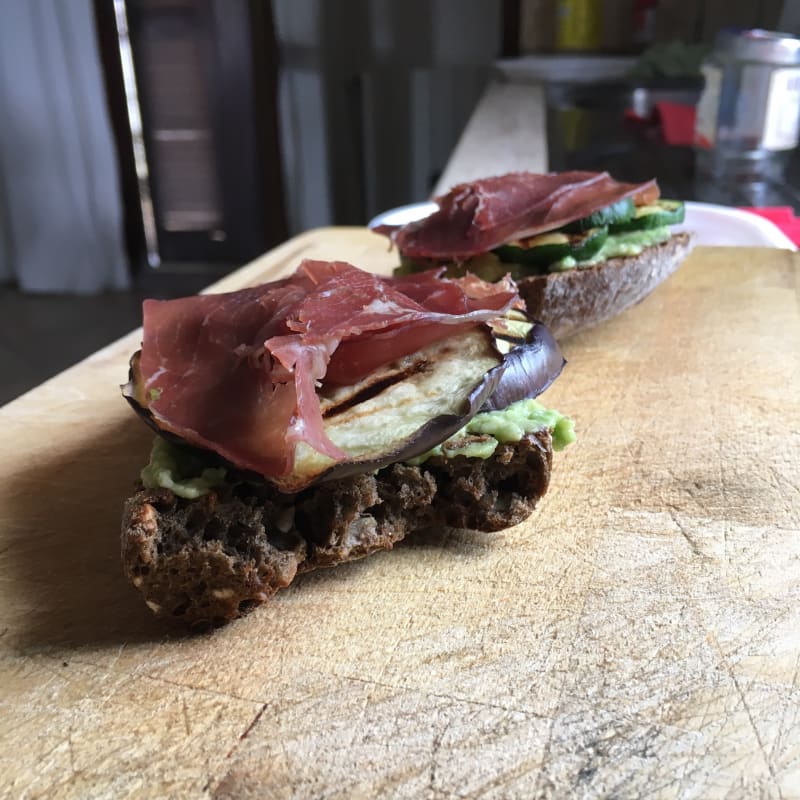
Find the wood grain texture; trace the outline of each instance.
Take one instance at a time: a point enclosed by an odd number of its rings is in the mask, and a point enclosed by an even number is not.
[[[625,315],[562,344],[570,364],[543,400],[575,417],[579,442],[556,456],[551,490],[528,522],[497,535],[435,530],[370,559],[302,578],[258,612],[209,636],[189,637],[163,629],[121,576],[118,548],[119,509],[149,449],[150,436],[118,394],[137,331],[0,410],[0,796],[19,798],[115,797],[306,798],[591,798],[788,798],[800,796],[800,316],[798,256],[785,251],[698,248],[675,275]],[[324,229],[302,235],[223,281],[220,290],[282,275],[305,257],[342,258],[384,272],[394,262],[382,239],[362,229]]]
[[[489,84],[461,135],[460,139],[432,193],[433,198],[444,194],[453,186],[459,183],[518,170],[528,170],[534,172],[546,172],[548,163],[545,92],[542,85],[494,81]]]

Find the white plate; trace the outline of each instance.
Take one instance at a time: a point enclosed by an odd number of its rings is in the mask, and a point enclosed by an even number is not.
[[[637,62],[637,57],[549,55],[551,56],[530,56],[496,61],[494,66],[507,79],[513,81],[529,81],[545,83],[584,83],[620,79],[624,77]]]
[[[756,246],[798,250],[792,242],[779,228],[769,221],[757,215],[734,208],[706,203],[686,202],[686,221],[674,229],[692,231],[696,237],[696,244],[726,246]],[[370,229],[382,224],[401,225],[426,217],[438,208],[434,202],[422,202],[392,209],[376,216],[369,224]]]
[[[757,246],[796,250],[796,246],[778,227],[768,220],[755,214],[735,208],[714,204],[694,202],[686,202],[686,220],[680,225],[674,228],[678,230],[691,230],[697,235],[696,243],[703,245],[738,246]]]
[[[380,225],[404,225],[410,222],[425,218],[435,211],[438,207],[435,202],[429,201],[427,202],[421,202],[402,206],[383,212],[372,219],[368,224],[368,228],[374,228]]]

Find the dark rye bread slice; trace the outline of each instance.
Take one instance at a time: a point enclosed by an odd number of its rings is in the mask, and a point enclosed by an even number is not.
[[[687,233],[677,233],[661,244],[648,247],[640,255],[614,258],[584,269],[576,269],[525,278],[518,281],[519,292],[526,303],[528,313],[545,324],[558,339],[606,321],[642,300],[675,271],[691,249],[691,236]]]
[[[197,627],[218,626],[257,607],[293,580],[296,574],[357,559],[392,546],[415,530],[440,527],[466,528],[490,532],[510,527],[525,519],[548,488],[552,461],[551,433],[546,430],[525,436],[517,443],[500,444],[491,458],[431,458],[420,466],[397,463],[374,474],[363,474],[321,484],[291,497],[262,484],[233,483],[196,500],[183,500],[166,489],[140,490],[125,503],[122,527],[122,557],[125,574],[156,614]]]

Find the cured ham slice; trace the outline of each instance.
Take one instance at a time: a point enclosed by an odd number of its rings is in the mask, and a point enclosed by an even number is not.
[[[293,470],[296,447],[302,443],[335,463],[347,457],[325,434],[318,390],[322,386],[354,383],[381,365],[400,359],[430,344],[483,325],[520,302],[513,283],[486,284],[474,278],[460,282],[440,279],[435,272],[421,273],[406,279],[386,279],[360,270],[344,262],[306,261],[287,279],[228,294],[207,295],[167,301],[145,301],[143,343],[137,362],[132,398],[149,413],[157,428],[179,437],[183,442],[213,451],[234,465],[278,481]],[[301,483],[288,482],[289,489],[302,488]]]
[[[382,226],[375,229],[390,236],[402,254],[414,258],[463,260],[489,251],[507,242],[553,230],[625,198],[632,197],[637,205],[647,205],[659,198],[659,190],[655,180],[640,184],[620,183],[605,173],[575,171],[571,172],[541,174],[518,172],[457,185],[445,195],[436,199],[439,209],[427,218],[401,226]]]

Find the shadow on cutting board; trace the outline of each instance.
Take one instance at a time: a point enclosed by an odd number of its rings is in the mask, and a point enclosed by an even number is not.
[[[139,470],[146,460],[153,435],[134,420],[125,420],[83,441],[80,447],[53,456],[52,460],[19,470],[7,487],[9,516],[3,560],[8,601],[13,600],[13,617],[5,635],[8,645],[23,652],[43,652],[66,648],[114,646],[138,641],[153,641],[180,635],[152,616],[139,595],[123,575],[120,556],[120,526],[123,501],[131,492]]]
[[[1,634],[5,645],[26,654],[81,649],[100,649],[139,642],[160,641],[200,635],[172,625],[154,616],[123,574],[120,555],[120,526],[124,500],[132,493],[139,470],[146,463],[154,434],[134,419],[120,419],[104,430],[82,440],[80,446],[53,454],[51,458],[19,469],[6,489],[8,515],[2,578],[7,584],[7,630]],[[444,530],[419,531],[396,545],[400,548],[429,548],[480,553],[492,539],[484,533]],[[297,576],[295,583],[301,592],[304,585],[354,580],[364,567],[363,560]],[[269,602],[280,602],[281,593]]]

